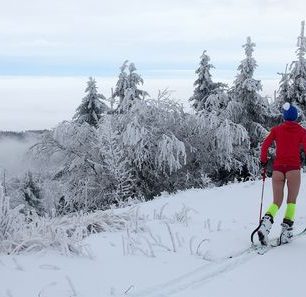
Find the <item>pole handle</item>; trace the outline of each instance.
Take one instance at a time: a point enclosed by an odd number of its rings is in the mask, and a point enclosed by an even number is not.
[[[266,173],[267,169],[268,168],[264,167],[262,173],[263,182],[265,182],[266,177]]]

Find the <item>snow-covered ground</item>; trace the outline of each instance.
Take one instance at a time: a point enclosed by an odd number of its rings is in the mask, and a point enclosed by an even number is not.
[[[250,233],[257,225],[262,181],[228,185],[224,187],[201,190],[190,190],[173,195],[165,195],[152,201],[131,207],[136,215],[123,232],[106,232],[92,235],[84,240],[90,256],[63,256],[55,251],[47,250],[37,253],[10,256],[0,255],[0,297],[66,297],[70,296],[89,297],[123,296],[140,297],[164,297],[169,296],[182,297],[261,296],[304,296],[305,288],[303,280],[306,264],[306,237],[299,237],[289,245],[276,248],[261,256],[253,252],[229,259],[228,257],[250,246]],[[306,225],[306,175],[304,175],[297,209],[295,231],[302,230]],[[271,236],[276,236],[280,231],[280,224],[284,210],[283,206],[274,225]],[[271,179],[266,184],[264,208],[271,202]],[[127,209],[118,209],[113,212],[119,214],[127,211]]]

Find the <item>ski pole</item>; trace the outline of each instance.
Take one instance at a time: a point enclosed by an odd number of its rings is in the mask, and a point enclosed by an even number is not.
[[[261,202],[260,209],[259,220],[259,224],[257,228],[252,232],[251,237],[251,241],[253,245],[254,243],[253,238],[256,232],[259,230],[262,216],[263,201],[264,193],[265,184],[266,174],[266,167],[264,167],[262,174],[263,179],[261,195]]]
[[[266,174],[266,167],[264,167],[262,175],[263,179],[262,187],[261,200],[260,211],[259,220],[259,224],[260,224],[262,216],[263,201],[264,193],[265,184]]]

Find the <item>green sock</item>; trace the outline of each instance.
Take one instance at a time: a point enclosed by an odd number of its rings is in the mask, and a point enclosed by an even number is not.
[[[291,221],[294,221],[295,213],[296,204],[294,203],[288,203],[287,206],[285,215],[285,219],[287,219]]]
[[[276,215],[279,209],[278,205],[274,203],[272,203],[268,209],[266,213],[271,215],[273,218],[273,220]]]

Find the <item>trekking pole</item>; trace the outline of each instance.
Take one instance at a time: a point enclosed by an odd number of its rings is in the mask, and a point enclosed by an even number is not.
[[[251,237],[251,241],[253,245],[254,243],[253,238],[256,232],[259,230],[262,216],[263,203],[264,191],[265,186],[266,172],[266,167],[264,167],[262,175],[263,179],[261,195],[261,202],[260,209],[259,220],[259,224],[257,228],[252,232]]]

